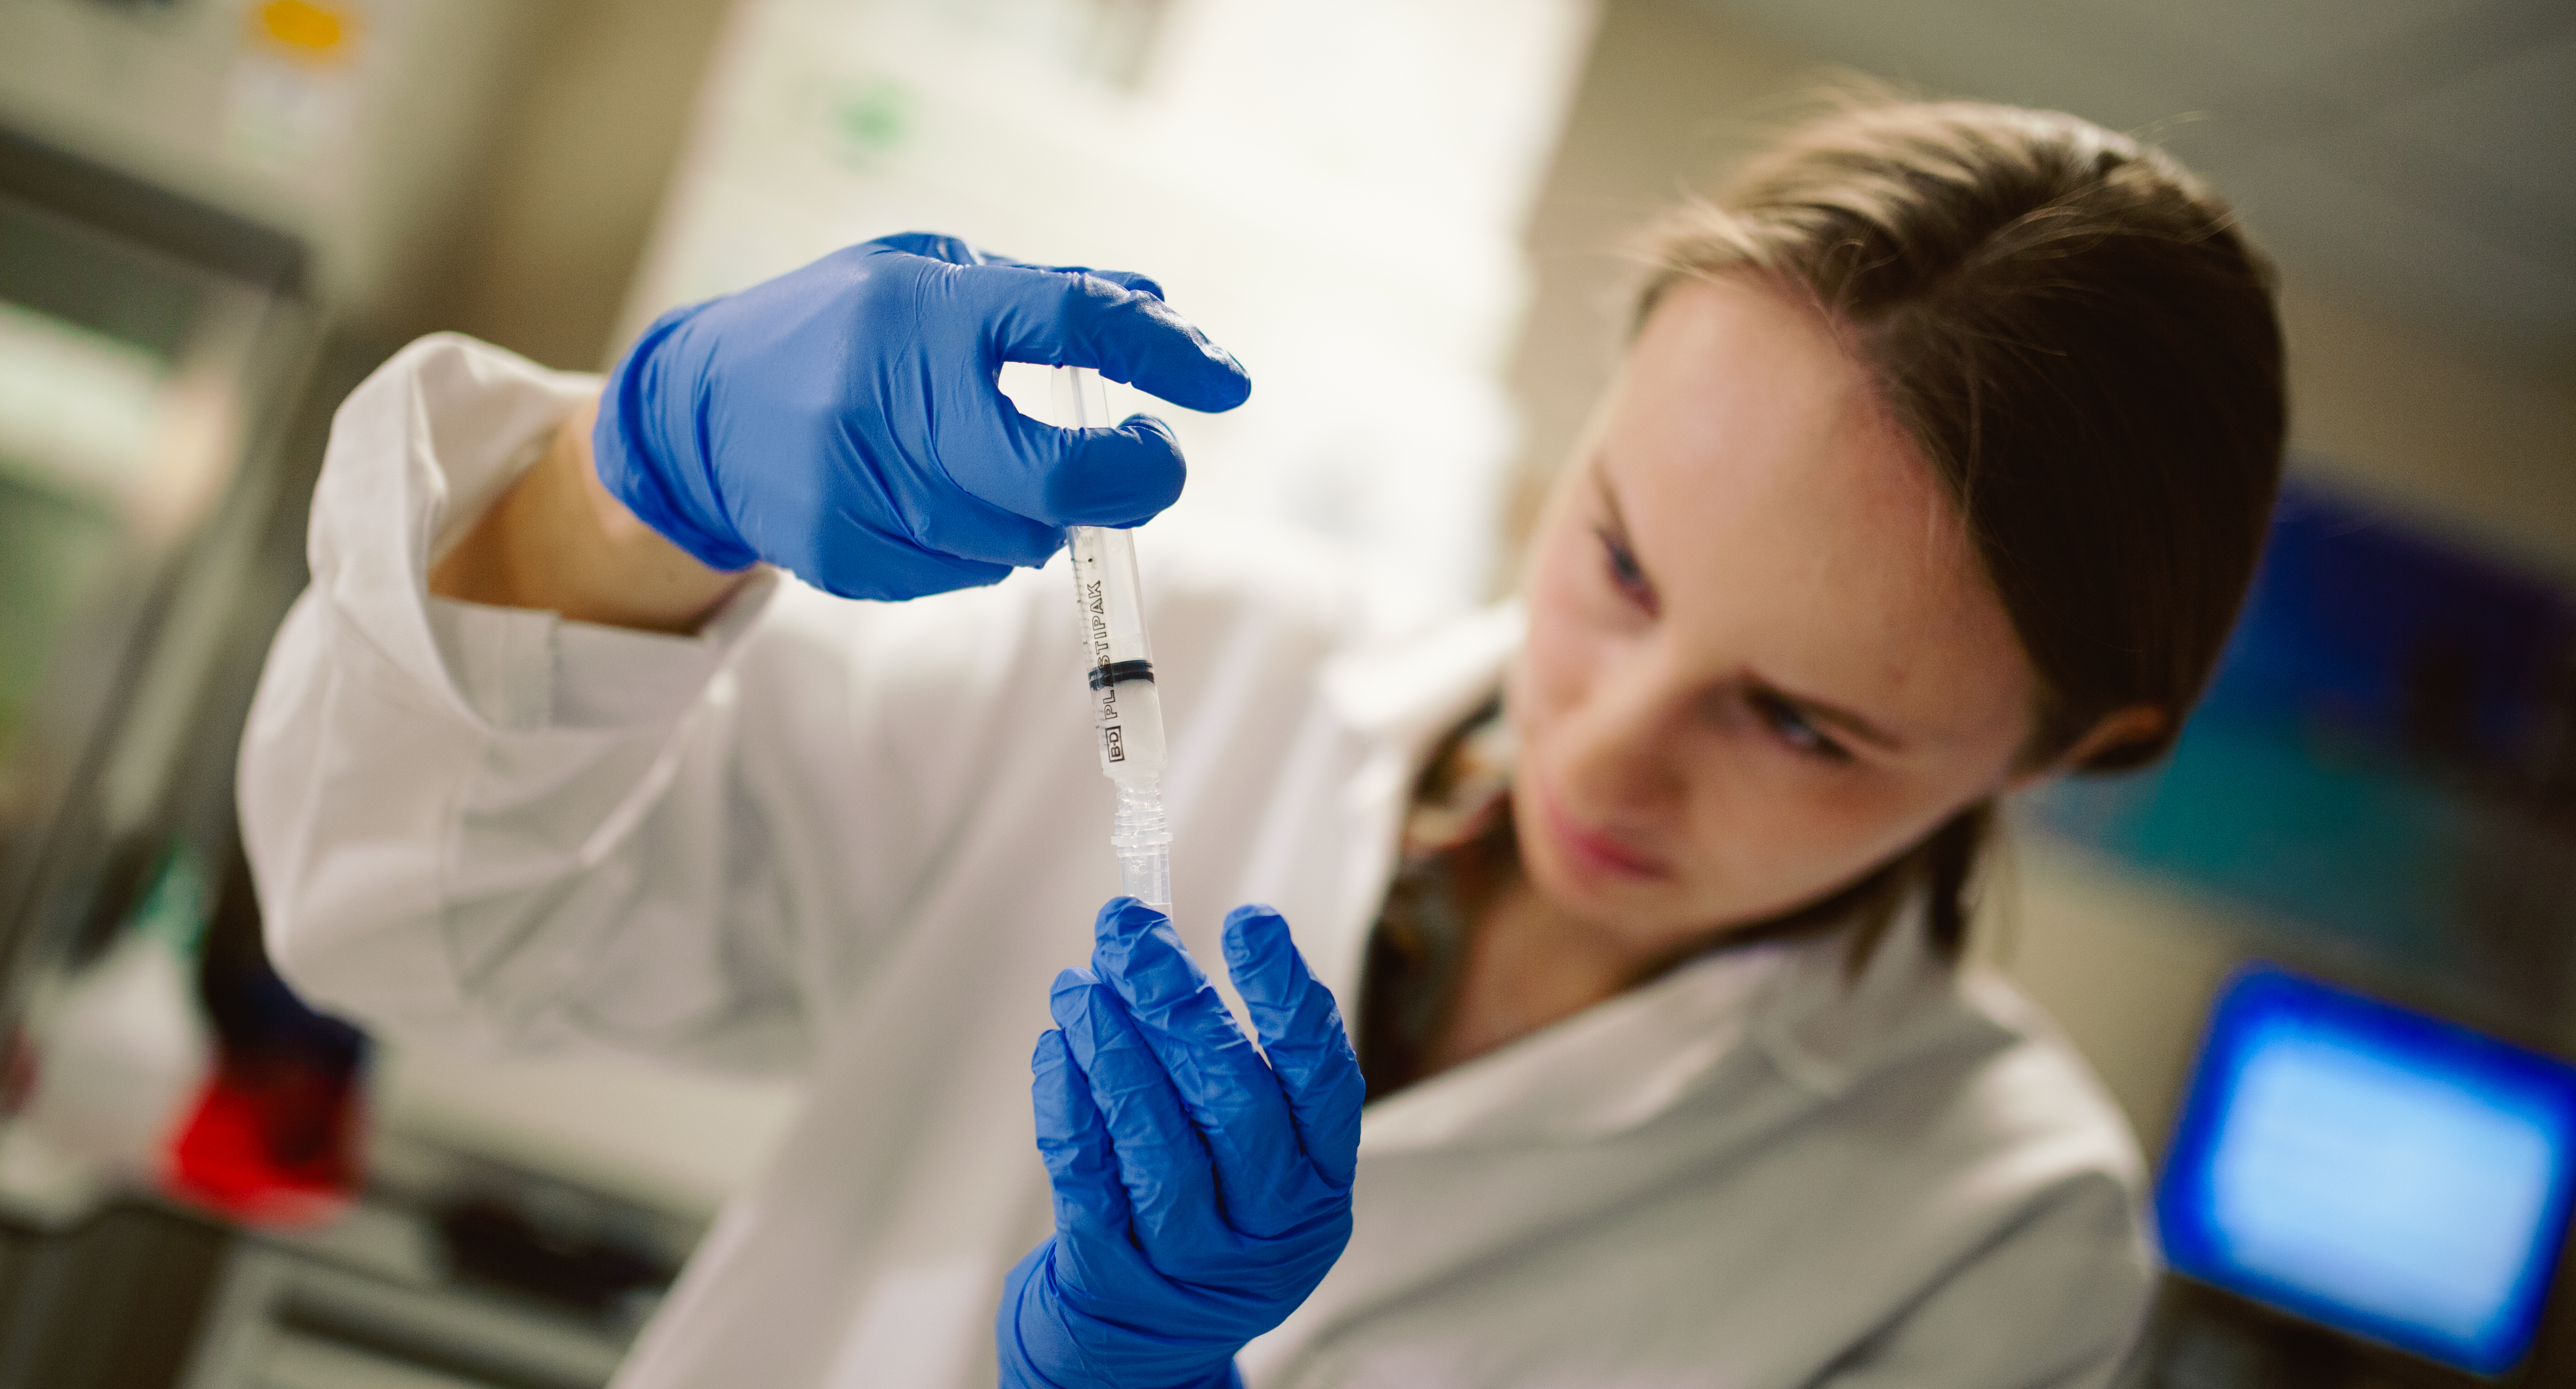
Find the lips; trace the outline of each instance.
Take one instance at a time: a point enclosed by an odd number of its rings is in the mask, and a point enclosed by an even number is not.
[[[1570,817],[1547,787],[1533,783],[1548,833],[1572,867],[1586,876],[1641,880],[1669,877],[1669,866],[1663,859],[1621,839],[1585,828]]]

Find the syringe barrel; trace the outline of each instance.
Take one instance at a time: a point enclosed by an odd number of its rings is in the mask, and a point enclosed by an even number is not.
[[[1103,772],[1123,785],[1159,776],[1165,766],[1165,739],[1131,531],[1093,526],[1068,527],[1068,543],[1089,664],[1088,676]],[[1058,412],[1071,427],[1108,427],[1105,393],[1095,372],[1086,368],[1061,368],[1055,373]]]
[[[1070,532],[1078,602],[1089,658],[1087,676],[1103,773],[1122,783],[1159,777],[1166,763],[1165,729],[1143,620],[1131,537],[1127,531],[1075,526]]]
[[[1068,546],[1072,561],[1083,630],[1094,670],[1142,663],[1150,670],[1151,650],[1146,628],[1132,531],[1089,526],[1068,527]]]
[[[1147,633],[1132,531],[1079,525],[1067,529],[1101,768],[1116,784],[1118,803],[1111,841],[1120,863],[1122,891],[1168,913],[1170,906],[1170,833],[1161,802],[1160,779],[1167,760],[1163,719]],[[1061,423],[1076,428],[1108,427],[1105,394],[1094,371],[1065,367],[1056,372],[1056,402]]]

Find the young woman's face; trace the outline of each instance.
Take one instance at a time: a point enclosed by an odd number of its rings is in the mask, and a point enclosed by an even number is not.
[[[1795,907],[1836,889],[1913,843],[1966,803],[2006,787],[2032,725],[2036,677],[1938,479],[1814,311],[1753,280],[1723,280],[1672,289],[1636,339],[1592,451],[1559,484],[1534,542],[1527,588],[1529,635],[1507,685],[1520,756],[1512,796],[1523,863],[1535,886],[1558,907],[1642,957]]]

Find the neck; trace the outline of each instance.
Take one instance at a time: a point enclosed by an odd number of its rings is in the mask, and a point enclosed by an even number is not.
[[[1635,983],[1651,962],[1638,960],[1610,935],[1586,926],[1552,902],[1515,868],[1491,892],[1477,916],[1446,1017],[1425,1058],[1424,1075],[1433,1074],[1491,1051],[1621,993]]]

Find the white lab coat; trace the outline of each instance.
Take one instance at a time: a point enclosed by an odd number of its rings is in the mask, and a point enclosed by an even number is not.
[[[990,1386],[992,1317],[1003,1272],[1048,1231],[1047,1182],[1034,1152],[1026,1067],[1054,972],[1085,957],[1091,913],[1116,885],[1065,576],[1054,570],[912,604],[847,603],[761,578],[694,640],[617,631],[425,598],[426,564],[535,453],[594,379],[546,372],[471,340],[439,336],[404,350],[341,408],[312,514],[313,582],[275,642],[241,755],[242,818],[280,967],[309,996],[391,1034],[514,1049],[569,1045],[806,1076],[810,1102],[771,1165],[728,1206],[624,1371],[621,1386]],[[1843,979],[1839,937],[1718,954],[1369,1108],[1349,1251],[1309,1303],[1240,1359],[1253,1386],[2009,1386],[2101,1383],[2123,1349],[2152,1277],[2135,1216],[2142,1167],[2125,1126],[2068,1045],[2000,979],[1938,967],[1903,923],[1858,982]],[[1508,611],[1473,618],[1394,652],[1353,649],[1350,597],[1297,550],[1238,544],[1196,553],[1183,535],[1152,534],[1143,550],[1170,741],[1177,916],[1203,961],[1226,905],[1273,901],[1350,1017],[1364,942],[1390,877],[1406,791],[1426,744],[1487,694],[1517,635]]]

